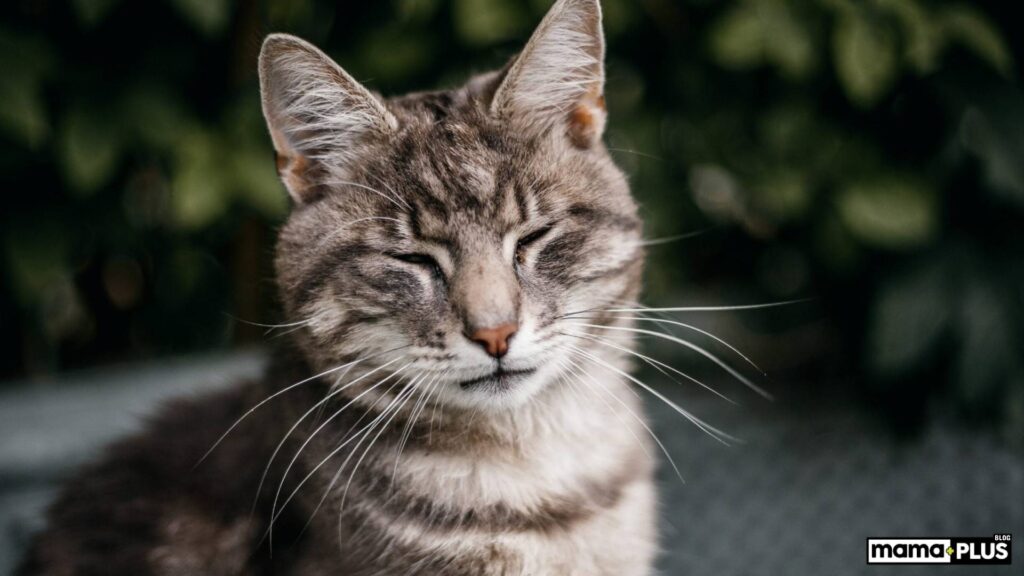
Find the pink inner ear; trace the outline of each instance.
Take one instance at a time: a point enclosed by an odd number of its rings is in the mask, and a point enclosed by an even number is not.
[[[588,93],[570,113],[568,121],[568,136],[575,146],[585,149],[593,146],[600,138],[604,130],[606,118],[605,100],[602,94]]]
[[[307,200],[311,190],[311,186],[307,176],[309,162],[303,157],[297,155],[295,156],[280,156],[278,161],[279,173],[286,186],[297,201],[303,201]]]
[[[310,165],[308,160],[289,146],[286,139],[279,131],[271,129],[271,135],[275,150],[275,161],[278,174],[293,199],[297,202],[304,202],[310,199],[314,189],[311,182]]]

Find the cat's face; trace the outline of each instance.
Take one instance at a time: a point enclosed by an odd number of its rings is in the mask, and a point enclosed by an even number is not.
[[[478,77],[459,90],[382,100],[367,92],[316,49],[293,37],[273,36],[266,42],[261,60],[264,107],[279,156],[279,170],[297,204],[280,235],[277,258],[278,278],[289,321],[302,323],[297,335],[305,353],[321,370],[371,355],[362,366],[384,366],[368,386],[397,370],[441,402],[464,407],[514,406],[529,398],[570,367],[570,347],[592,348],[565,315],[635,298],[642,268],[641,227],[625,180],[600,142],[604,121],[601,17],[595,1],[563,0],[557,3],[520,57],[501,72]]]

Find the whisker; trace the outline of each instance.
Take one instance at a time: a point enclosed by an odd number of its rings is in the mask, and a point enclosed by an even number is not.
[[[711,333],[693,325],[669,319],[657,318],[652,318],[644,316],[616,316],[616,319],[633,320],[652,322],[659,324],[667,324],[688,329],[701,334],[710,338],[727,348],[736,354],[752,367],[764,375],[768,374],[762,369],[752,360],[738,349],[723,339]],[[573,318],[578,318],[592,320],[597,320],[601,318],[577,316]]]
[[[397,477],[400,458],[411,435],[414,424],[426,406],[428,400],[440,378],[442,377],[442,373],[437,373],[433,377],[422,389],[420,400],[414,405],[412,413],[406,425],[400,445],[395,458],[395,462],[392,477],[392,489],[395,480]]]
[[[644,329],[581,323],[575,323],[580,326],[609,330],[613,330],[654,336],[660,338],[676,343],[692,350],[707,358],[713,362],[756,393],[769,400],[773,399],[772,395],[755,384],[747,378],[713,354],[701,347],[683,339],[662,333]]]
[[[274,335],[275,338],[279,338],[296,332],[312,324],[311,322],[297,326],[288,328],[287,330],[284,330]],[[273,330],[268,330],[264,335],[270,334]]]
[[[341,180],[324,181],[324,185],[336,185],[351,186],[366,190],[373,193],[390,202],[403,211],[411,209],[407,202],[400,198],[397,199],[388,194],[366,185],[354,182]]]
[[[343,449],[360,434],[358,434],[341,443],[324,457],[315,467],[308,472],[288,495],[279,509],[277,509],[276,503],[283,484],[279,486],[278,493],[275,497],[274,507],[268,525],[267,533],[269,533],[270,545],[272,549],[273,526],[275,522],[284,512],[288,505],[297,494],[304,484],[323,466]],[[401,380],[395,382],[388,388],[387,393],[388,393],[401,383]],[[371,407],[376,405],[380,398],[378,398],[372,403]],[[383,380],[374,385],[374,387],[381,385],[384,381]],[[367,427],[371,425],[381,417],[379,416],[374,421],[367,425]],[[361,396],[373,389],[372,388],[359,395]],[[356,400],[351,401],[342,410]],[[392,377],[394,373],[388,377]]]
[[[687,233],[658,238],[644,239],[638,243],[642,246],[652,246],[661,245],[688,239],[702,235],[719,228],[716,226],[709,227]]]
[[[408,393],[404,390],[398,395],[406,394],[399,405],[392,411],[391,415],[386,422],[382,425],[377,433],[364,450],[362,454],[355,464],[349,477],[342,495],[341,501],[339,507],[339,517],[344,509],[348,493],[355,475],[361,464],[369,453],[373,446],[411,397],[416,390],[413,386],[414,382],[407,387]],[[345,464],[343,462],[342,470]]]
[[[397,193],[388,183],[386,179],[380,176],[374,175],[374,179],[389,191],[393,197],[399,200],[407,209],[411,209],[411,207],[404,197]]]
[[[392,412],[392,408],[408,391],[410,396],[416,383],[422,377],[418,375],[406,384],[391,403],[376,417],[355,435],[351,439],[359,436],[360,438],[332,478],[316,506],[315,506],[301,532],[305,532],[331,493],[342,471],[368,435],[372,433],[390,411],[391,417],[388,422],[392,420],[404,404],[404,399]],[[388,390],[389,394],[398,384],[397,382]]]
[[[248,325],[268,329],[266,333],[269,333],[276,329],[285,328],[308,325],[311,321],[310,319],[306,319],[295,322],[276,324],[270,324],[262,323],[246,320],[229,313],[225,313],[225,316],[237,322]]]
[[[379,423],[379,421],[391,411],[390,417],[363,452],[353,469],[346,484],[339,507],[338,518],[338,530],[339,546],[342,540],[343,512],[345,502],[350,485],[359,466],[377,440],[387,428],[415,390],[414,386],[421,375],[413,379],[406,387],[402,389],[392,402],[381,414],[379,418],[375,420],[372,427],[363,435],[359,442],[351,451],[332,478],[324,495],[318,504],[317,509],[321,506],[332,489],[343,471],[362,443]],[[393,411],[390,410],[397,403]]]
[[[576,353],[580,354],[594,362],[628,379],[653,395],[716,440],[725,445],[729,445],[729,441],[739,442],[738,439],[708,424],[649,386],[636,378],[578,347],[572,346]]]
[[[334,413],[310,434],[295,453],[283,473],[273,501],[271,517],[271,526],[274,519],[281,513],[277,511],[277,505],[285,482],[290,471],[303,451],[308,445],[329,423],[362,397],[397,375],[403,370],[412,364],[411,362],[406,364],[394,371],[389,375],[355,397]],[[298,485],[292,495],[311,477],[308,475]],[[290,495],[287,502],[282,506],[282,511],[290,499]],[[312,471],[315,472],[316,468]]]
[[[662,441],[654,432],[645,421],[641,418],[627,405],[620,399],[613,394],[603,385],[580,365],[570,359],[567,359],[578,371],[586,376],[589,380],[584,380],[579,375],[575,375],[581,383],[588,386],[592,384],[598,385],[600,390],[617,402],[628,412],[628,414],[642,426],[658,446],[672,467],[677,477],[681,483],[685,484],[685,480],[680,471],[676,463]],[[638,436],[627,426],[630,433],[637,441],[647,456],[651,458],[650,454]],[[620,422],[625,426],[618,414],[611,406],[598,395],[597,396],[612,412]]]
[[[591,389],[590,383],[583,382],[582,367],[572,362],[571,358],[567,357],[558,361],[559,373],[558,377],[560,381],[569,387],[578,398],[582,398],[586,396],[586,391],[582,390],[581,387]],[[630,433],[637,441],[640,448],[653,461],[653,457],[644,444],[626,424],[616,410],[611,407],[599,394],[597,397],[609,410],[620,423],[627,428]],[[623,406],[628,412],[632,413],[628,406],[623,404]],[[591,377],[588,372],[586,376]],[[635,414],[632,415],[636,418]]]
[[[744,305],[724,306],[702,306],[680,307],[646,308],[618,308],[602,309],[603,312],[703,312],[712,312],[735,311],[765,309],[785,306],[809,302],[814,298],[804,298],[784,301],[765,303]],[[586,312],[571,312],[564,315],[567,316]]]
[[[408,347],[409,346],[403,346],[376,354],[364,357],[342,365],[329,369],[288,386],[272,394],[252,407],[234,422],[214,443],[203,455],[192,468],[194,469],[203,463],[209,456],[240,423],[263,405],[277,397],[293,389],[323,376],[336,372],[354,364]]]
[[[659,161],[664,161],[661,157],[647,153],[635,150],[630,149],[616,148],[608,148],[609,151],[616,152],[626,153]]]
[[[272,464],[288,439],[307,417],[322,407],[334,397],[353,385],[367,378],[373,374],[400,360],[402,358],[396,358],[342,386],[334,388],[319,401],[297,419],[278,444],[269,459],[259,482],[254,503],[254,509],[257,504],[264,484]],[[310,437],[310,440],[326,423],[325,421]],[[299,452],[305,447],[306,443],[300,447]],[[287,476],[287,469],[284,475]],[[334,415],[340,414],[340,411]]]
[[[614,348],[637,357],[644,361],[675,382],[681,384],[681,383],[663,369],[667,369],[693,382],[733,405],[738,405],[735,401],[699,380],[665,363],[609,341],[595,336],[589,335],[562,333],[567,336],[590,340],[606,346]]]

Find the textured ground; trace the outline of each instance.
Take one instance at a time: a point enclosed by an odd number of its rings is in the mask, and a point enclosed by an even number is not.
[[[946,425],[933,425],[920,439],[898,442],[874,425],[869,417],[835,403],[802,410],[784,398],[772,403],[753,400],[741,409],[693,391],[668,393],[703,418],[746,441],[728,448],[714,442],[664,408],[651,405],[656,429],[687,480],[682,485],[666,464],[661,467],[664,554],[659,567],[662,574],[692,576],[897,574],[906,576],[939,573],[946,575],[1019,574],[1024,557],[1024,459],[988,437]],[[160,398],[209,388],[259,368],[259,354],[245,353],[73,374],[63,386],[21,383],[3,387],[0,396],[0,575],[7,574],[30,532],[39,525],[39,514],[59,479],[108,440],[133,428]],[[1017,537],[1014,566],[978,567],[867,566],[865,560],[866,536],[985,536],[995,532],[1011,532]]]

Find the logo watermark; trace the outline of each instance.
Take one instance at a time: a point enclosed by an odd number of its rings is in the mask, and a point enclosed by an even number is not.
[[[867,564],[1011,564],[1011,534],[995,534],[990,537],[946,537],[924,538],[867,538]]]

